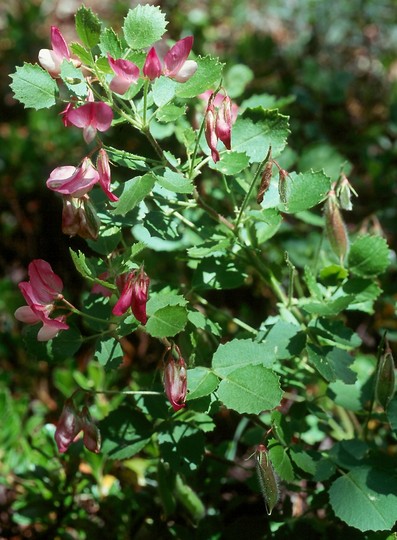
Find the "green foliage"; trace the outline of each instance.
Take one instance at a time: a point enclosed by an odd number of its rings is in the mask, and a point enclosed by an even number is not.
[[[121,1],[114,3],[114,29],[105,25],[92,10],[81,5],[75,19],[79,43],[68,44],[76,62],[63,61],[56,80],[36,64],[26,63],[11,75],[13,96],[28,109],[44,109],[27,118],[29,136],[23,144],[12,127],[4,153],[4,195],[16,217],[2,211],[0,223],[8,253],[18,225],[30,241],[36,222],[45,224],[34,259],[46,255],[65,286],[39,307],[41,316],[64,316],[69,328],[48,341],[36,341],[42,321],[19,331],[12,314],[22,303],[16,281],[35,278],[19,276],[37,245],[33,242],[9,264],[8,277],[0,282],[1,338],[0,412],[4,427],[0,436],[0,481],[6,485],[8,536],[25,536],[137,538],[229,538],[248,533],[254,538],[352,538],[371,540],[391,538],[396,526],[395,451],[397,412],[392,352],[384,373],[378,366],[386,333],[392,349],[395,341],[395,264],[392,246],[395,218],[390,187],[376,191],[392,160],[393,124],[365,127],[371,107],[362,106],[353,77],[359,77],[362,90],[377,63],[359,39],[344,72],[329,74],[338,50],[344,48],[356,13],[366,22],[367,7],[337,3],[343,24],[325,27],[327,7],[307,2],[294,14],[273,1],[265,9],[281,25],[278,34],[254,32],[245,3],[201,7],[188,0],[186,6],[169,4],[170,38],[196,33],[192,54],[198,70],[183,83],[163,74],[151,80],[142,71],[148,50],[163,37],[169,23],[160,8],[145,4],[129,10],[121,27]],[[78,164],[88,155],[96,169],[103,150],[109,156],[111,179],[103,178],[80,198],[94,207],[100,222],[98,236],[83,234],[81,239],[54,236],[66,219],[56,199],[44,189],[44,156],[51,167]],[[67,104],[86,101],[89,91],[113,110],[112,127],[85,145],[77,128],[54,120]],[[73,398],[79,419],[87,408],[103,439],[99,455],[90,451],[85,428],[61,455],[53,439],[65,400]],[[234,99],[230,146],[210,125],[207,105],[199,94],[211,90]],[[123,94],[113,93],[108,55],[137,63],[140,79]],[[327,236],[323,208],[331,196],[350,241],[349,253],[339,258],[337,230]],[[212,18],[226,9],[220,29],[246,18],[228,46]],[[36,161],[33,175],[27,168],[23,188],[13,186],[15,168]],[[354,187],[349,205],[339,192],[346,175]],[[357,33],[378,47],[373,27],[368,24]],[[218,162],[210,151],[211,137],[217,139]],[[113,308],[122,296],[126,302],[121,315]],[[119,200],[107,200],[106,180]],[[73,218],[84,231],[86,214]],[[215,105],[215,123],[222,117],[222,106]],[[254,460],[266,502],[261,501]],[[151,279],[147,292],[141,275]],[[221,60],[215,57],[222,48],[227,52]],[[315,62],[311,52],[322,45]],[[29,185],[38,188],[30,200]]]

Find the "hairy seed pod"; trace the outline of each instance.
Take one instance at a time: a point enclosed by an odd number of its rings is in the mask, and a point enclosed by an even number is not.
[[[283,169],[279,169],[279,177],[278,188],[280,199],[285,205],[287,202],[287,181],[288,173],[287,171]]]
[[[330,244],[333,250],[339,257],[342,263],[349,249],[349,240],[345,224],[333,193],[330,193],[326,202],[324,210],[325,214],[325,219],[326,233]]]
[[[259,204],[263,201],[264,195],[268,189],[269,188],[272,176],[273,163],[271,159],[269,159],[266,164],[262,174],[261,180],[258,191],[257,196],[257,203]]]
[[[279,498],[279,489],[276,476],[267,451],[264,445],[258,445],[256,452],[256,468],[261,490],[264,500],[267,513],[270,516]]]
[[[386,410],[393,397],[395,390],[395,380],[394,359],[389,345],[387,345],[384,354],[380,357],[377,369],[375,388],[375,396],[377,401]]]

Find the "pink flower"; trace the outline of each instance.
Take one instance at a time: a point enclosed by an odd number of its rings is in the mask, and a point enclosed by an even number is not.
[[[174,410],[177,411],[186,406],[187,380],[187,375],[186,364],[182,356],[178,347],[174,344],[168,351],[168,355],[164,362],[165,363],[163,381],[166,394]]]
[[[78,108],[67,110],[64,114],[64,121],[77,127],[83,129],[83,137],[87,144],[93,141],[96,135],[97,130],[101,132],[105,132],[110,128],[113,118],[113,113],[110,106],[102,102],[89,101]]]
[[[109,53],[108,55],[108,60],[111,67],[115,74],[109,86],[112,91],[122,95],[128,90],[131,85],[136,83],[139,77],[139,68],[135,64],[130,61],[123,59],[119,59],[115,60]]]
[[[110,190],[111,180],[111,174],[108,155],[102,147],[99,151],[97,161],[97,168],[99,176],[99,182],[102,189],[109,199],[110,201],[115,202],[119,200],[117,196],[113,194]]]
[[[28,305],[18,308],[15,312],[16,319],[27,324],[35,324],[39,322],[44,323],[37,336],[38,341],[47,341],[55,337],[60,330],[66,330],[70,327],[65,323],[65,316],[50,318],[51,314],[55,308],[55,301],[63,298],[62,292],[63,284],[61,278],[54,273],[49,263],[40,259],[32,261],[29,265],[28,271],[30,282],[20,282],[19,287]]]
[[[48,188],[63,195],[69,195],[75,198],[83,197],[86,193],[90,191],[95,184],[99,181],[99,174],[93,166],[89,158],[85,157],[80,167],[66,166],[58,167],[52,171],[46,183]]]
[[[134,316],[141,324],[145,325],[147,321],[146,309],[146,305],[148,298],[148,291],[150,280],[141,266],[141,269],[120,275],[116,279],[116,284],[121,292],[120,297],[112,311],[114,315],[119,316],[123,315],[130,307]]]
[[[205,115],[205,136],[209,147],[211,151],[212,158],[215,164],[220,158],[217,148],[218,139],[224,144],[227,149],[231,150],[231,138],[232,126],[237,115],[237,105],[233,104],[229,97],[219,93],[215,95],[209,91],[200,95],[201,98],[207,101],[207,107]],[[214,110],[217,105],[217,111]]]
[[[214,107],[219,108],[226,96],[223,93],[219,92],[213,97],[213,90],[208,90],[197,96],[201,99],[208,105],[209,100],[212,98],[212,100]],[[238,115],[238,111],[239,107],[235,102],[231,101],[231,110],[232,124],[234,124],[236,120]]]
[[[38,59],[43,68],[47,70],[53,78],[59,77],[61,69],[61,64],[65,58],[68,62],[71,58],[69,49],[58,27],[52,25],[51,30],[51,41],[52,49],[41,49],[39,52]]]
[[[59,419],[55,433],[55,439],[59,452],[62,453],[66,452],[69,447],[83,428],[83,421],[75,407],[72,399],[68,398],[65,402],[61,415]]]
[[[215,131],[218,138],[224,144],[227,149],[231,150],[231,141],[232,119],[231,101],[229,97],[225,96],[222,101],[219,107],[215,127]]]
[[[69,447],[74,441],[79,433],[83,430],[83,443],[86,448],[92,452],[97,453],[100,451],[101,441],[100,431],[93,422],[87,406],[83,406],[81,411],[77,410],[72,398],[68,398],[65,402],[61,415],[59,419],[55,433],[55,439],[59,452],[63,453],[67,451]]]
[[[193,36],[189,36],[178,41],[166,54],[164,58],[164,67],[162,69],[160,60],[154,47],[151,48],[146,58],[145,64],[143,68],[143,72],[145,76],[152,80],[163,74],[181,83],[185,82],[194,75],[198,67],[196,62],[192,60],[187,60],[193,45]]]

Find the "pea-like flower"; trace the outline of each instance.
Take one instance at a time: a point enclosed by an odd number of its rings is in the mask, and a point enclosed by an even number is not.
[[[141,324],[145,325],[147,321],[146,306],[148,298],[148,292],[150,281],[142,266],[139,270],[133,270],[132,272],[124,273],[116,278],[116,285],[121,293],[119,299],[113,308],[112,313],[117,316],[122,316],[131,306],[131,310],[134,316]]]
[[[165,392],[174,410],[177,411],[185,407],[187,388],[187,371],[185,362],[178,347],[174,344],[169,348],[164,361],[164,372],[163,379]]]
[[[113,112],[110,106],[102,102],[88,101],[88,102],[76,108],[67,108],[63,114],[63,120],[66,126],[71,124],[79,128],[83,129],[83,137],[87,144],[93,141],[96,135],[97,131],[104,132],[110,128],[113,118]]]
[[[127,91],[132,84],[136,84],[139,77],[139,68],[132,62],[128,60],[124,59],[115,59],[108,53],[108,58],[109,64],[115,74],[111,81],[109,86],[112,91],[122,95]]]
[[[192,60],[187,60],[193,45],[193,36],[189,36],[178,41],[166,54],[164,58],[164,65],[163,67],[154,47],[149,50],[143,69],[144,76],[152,80],[158,77],[162,74],[179,82],[184,83],[193,76],[197,69],[197,63]]]
[[[63,283],[60,277],[54,273],[49,263],[41,259],[36,259],[30,263],[28,268],[29,282],[23,282],[19,283],[19,287],[28,305],[18,308],[15,312],[16,319],[27,324],[35,324],[39,322],[43,323],[42,327],[39,331],[37,337],[38,341],[47,341],[55,337],[60,330],[66,330],[70,327],[65,323],[66,316],[60,316],[52,318],[50,316],[56,307],[55,302],[63,299],[62,291],[63,287]]]
[[[94,185],[99,182],[100,178],[98,171],[94,168],[90,159],[87,156],[79,167],[67,166],[58,167],[52,171],[46,183],[48,188],[63,195],[68,195],[77,198],[82,197],[91,190]]]
[[[83,431],[83,445],[90,451],[96,453],[100,452],[101,440],[101,436],[99,430],[92,420],[88,407],[84,405],[80,412],[77,410],[72,397],[66,400],[60,417],[57,426],[55,433],[55,439],[59,452],[63,453],[67,451],[69,447],[75,440],[81,431]]]
[[[55,78],[59,77],[61,70],[61,65],[64,60],[70,61],[71,57],[69,49],[63,36],[58,27],[52,25],[51,30],[51,41],[52,49],[41,49],[39,52],[38,59],[43,68],[47,70],[50,75]]]
[[[217,148],[219,139],[227,149],[231,150],[231,142],[232,126],[235,120],[237,111],[235,105],[227,95],[223,95],[210,93],[209,95],[201,94],[202,99],[208,99],[207,107],[205,115],[205,135],[207,143],[211,151],[212,160],[216,163],[220,158]]]
[[[118,201],[118,197],[110,191],[111,179],[111,174],[108,155],[106,151],[103,148],[99,150],[97,161],[97,168],[99,176],[99,182],[102,189],[109,199],[110,201],[114,202]]]

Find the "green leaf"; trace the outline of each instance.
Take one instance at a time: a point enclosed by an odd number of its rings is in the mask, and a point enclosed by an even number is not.
[[[233,339],[233,340],[219,346],[213,356],[212,365],[214,372],[221,377],[225,376],[229,373],[236,370],[236,368],[243,368],[249,365],[254,365],[258,364],[267,367],[271,367],[275,359],[275,355],[269,354],[269,347],[262,343],[258,343],[248,339]]]
[[[156,175],[157,180],[160,185],[166,189],[175,193],[182,193],[189,194],[193,192],[193,184],[191,180],[186,177],[182,174],[171,170],[167,168],[162,175]]]
[[[240,413],[259,414],[263,411],[273,409],[279,405],[283,394],[279,384],[279,379],[276,374],[261,365],[253,365],[249,364],[235,370],[225,375],[220,384],[217,393],[218,397],[226,407],[233,409]]]
[[[164,289],[163,291],[151,293],[151,294],[146,306],[146,310],[148,315],[149,316],[153,315],[156,311],[164,307],[169,306],[186,306],[187,300],[181,295],[175,292],[168,289]]]
[[[280,227],[282,223],[283,219],[280,213],[276,209],[270,208],[259,211],[257,210],[252,210],[246,213],[251,217],[255,228],[255,232],[258,244],[262,244],[274,236]]]
[[[286,449],[275,439],[270,439],[268,445],[268,449],[269,457],[275,471],[279,477],[283,480],[287,482],[292,482],[295,478],[295,477],[291,461]]]
[[[359,347],[361,344],[361,338],[349,328],[345,326],[343,322],[339,320],[331,320],[324,318],[317,318],[312,320],[309,324],[310,329],[317,334],[320,338],[329,343],[342,345],[347,349],[353,349]]]
[[[173,80],[168,77],[162,76],[156,79],[152,84],[153,102],[159,107],[161,107],[168,103],[174,98],[177,85],[177,83]]]
[[[395,394],[393,398],[390,402],[387,408],[387,415],[390,425],[392,428],[395,435],[397,435],[397,394]]]
[[[224,251],[229,249],[231,244],[231,239],[228,237],[222,236],[217,233],[206,241],[202,243],[192,247],[188,249],[188,253],[190,257],[200,259],[209,255],[218,253],[220,255]]]
[[[89,264],[86,259],[85,254],[79,250],[75,252],[69,247],[69,251],[72,258],[74,264],[78,272],[84,277],[94,281],[95,277],[95,272],[93,268],[90,268]]]
[[[136,170],[147,171],[149,168],[144,157],[137,155],[111,147],[106,147],[106,149],[112,162],[117,164],[128,168],[132,170]]]
[[[348,295],[346,296],[341,296],[333,300],[329,300],[326,302],[321,303],[317,302],[308,302],[304,299],[301,303],[302,308],[307,312],[314,315],[325,316],[335,316],[346,309],[354,300],[354,295]]]
[[[363,531],[391,530],[397,519],[397,497],[395,480],[392,474],[369,467],[358,467],[334,481],[329,490],[330,503],[336,516],[351,526]]]
[[[390,263],[389,258],[389,251],[387,243],[383,237],[377,236],[364,235],[357,238],[350,247],[348,258],[348,265],[351,272],[361,277],[375,277],[385,272]]]
[[[327,381],[332,382],[337,380],[341,380],[347,384],[353,384],[356,380],[357,374],[349,368],[355,359],[350,354],[343,350],[329,346],[320,347],[313,344],[308,344],[307,349],[309,362]]]
[[[195,289],[203,290],[208,289],[232,289],[243,285],[247,276],[245,267],[237,262],[225,256],[221,256],[219,257],[209,257],[201,261],[198,265],[195,271],[192,284]]]
[[[113,58],[118,59],[122,57],[123,51],[119,38],[112,28],[106,28],[101,32],[99,46],[102,54],[106,56],[108,52]]]
[[[125,182],[123,191],[116,205],[110,213],[117,215],[124,215],[130,211],[148,195],[152,190],[156,180],[154,174],[148,173],[143,176],[138,176]]]
[[[287,201],[286,206],[282,205],[283,209],[286,213],[295,213],[303,211],[313,207],[323,200],[326,196],[331,186],[331,179],[326,176],[323,171],[310,171],[298,174],[292,171],[285,181],[287,184],[287,193],[286,197]]]
[[[285,147],[287,138],[289,131],[288,117],[280,114],[277,110],[265,110],[260,107],[252,109],[246,109],[241,116],[238,117],[233,128],[232,139],[232,145],[233,151],[246,153],[249,157],[251,162],[262,162],[266,155],[270,145],[272,148],[272,156],[277,157]]]
[[[76,32],[82,42],[86,46],[91,49],[95,47],[99,42],[101,31],[101,23],[97,16],[93,13],[91,9],[85,7],[83,4],[76,12],[75,20]]]
[[[316,462],[310,454],[302,449],[298,447],[293,447],[290,451],[291,458],[294,463],[303,471],[311,476],[315,474],[316,470]]]
[[[374,302],[381,295],[382,290],[374,280],[362,278],[351,278],[342,285],[343,292],[349,295],[353,295],[354,299],[350,305],[345,309],[350,310],[357,310],[371,314],[374,314]]]
[[[99,236],[97,240],[93,240],[87,239],[87,243],[91,249],[100,254],[106,256],[110,253],[114,251],[119,244],[122,238],[122,235],[119,227],[113,226],[114,227],[101,228]]]
[[[185,307],[177,305],[178,306],[166,306],[156,311],[149,319],[146,325],[147,332],[153,337],[159,338],[172,337],[183,330],[187,322],[187,310]]]
[[[69,45],[69,46],[72,53],[80,59],[82,63],[88,66],[93,66],[94,64],[94,60],[91,51],[87,49],[82,45],[80,43],[74,42]]]
[[[196,367],[187,371],[188,391],[187,397],[187,401],[200,398],[208,395],[215,391],[218,386],[219,382],[218,378],[210,369],[203,367]]]
[[[103,420],[99,423],[99,427],[102,438],[102,446],[101,451],[109,457],[113,459],[126,459],[132,457],[142,450],[150,441],[153,431],[153,426],[146,418],[144,414],[127,405],[122,405],[112,412]]]
[[[86,98],[88,91],[88,89],[85,78],[81,70],[75,67],[73,63],[68,61],[64,60],[61,65],[61,71],[60,76],[68,89],[76,96],[82,98]]]
[[[174,122],[186,113],[186,106],[177,106],[171,103],[172,104],[165,105],[156,111],[156,117],[159,122],[165,123]]]
[[[253,80],[254,76],[253,72],[250,68],[243,64],[234,64],[231,68],[227,70],[224,79],[224,85],[230,98],[235,98],[243,94],[245,87]]]
[[[36,64],[34,65],[26,63],[21,67],[17,67],[15,73],[10,75],[13,81],[10,86],[14,93],[14,97],[19,101],[27,108],[33,108],[37,110],[45,108],[49,108],[55,105],[58,94],[58,86],[54,79],[50,76],[48,72]]]
[[[172,470],[187,474],[197,469],[203,458],[205,437],[203,432],[189,424],[175,421],[161,424],[158,429],[158,440],[161,456],[164,461],[170,464]]]
[[[319,276],[321,283],[328,287],[333,286],[338,286],[348,275],[348,271],[344,268],[336,264],[332,264],[321,269]]]
[[[107,370],[112,369],[117,369],[122,362],[123,358],[123,351],[120,344],[116,339],[112,338],[107,339],[101,339],[97,344],[96,350],[94,356],[102,366],[104,366]]]
[[[233,176],[237,174],[248,167],[249,163],[249,158],[246,153],[231,151],[220,152],[220,160],[216,164],[211,161],[209,163],[210,168],[219,171],[225,175],[229,175]]]
[[[266,335],[265,340],[261,344],[263,347],[263,354],[265,354],[271,358],[280,359],[279,360],[291,358],[295,356],[299,356],[304,347],[306,342],[306,338],[299,326],[287,322],[283,320],[278,320],[270,329]]]
[[[123,30],[125,39],[128,45],[133,49],[142,49],[150,46],[161,39],[166,29],[167,23],[164,15],[158,7],[147,5],[138,5],[135,9],[130,9],[124,20]]]
[[[176,96],[183,98],[192,98],[197,96],[215,85],[221,79],[223,66],[217,58],[213,58],[209,56],[203,57],[198,56],[195,60],[198,65],[197,71],[189,80],[184,83],[179,83],[176,92]]]

